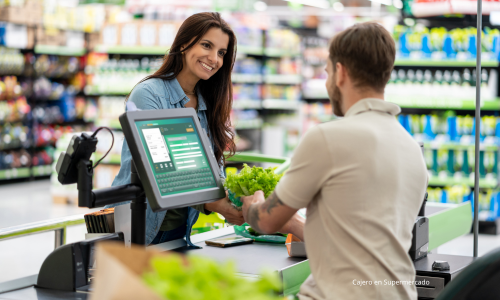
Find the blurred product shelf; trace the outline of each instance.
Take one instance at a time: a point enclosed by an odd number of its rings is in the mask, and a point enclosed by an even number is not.
[[[467,60],[449,59],[439,59],[435,60],[431,59],[409,59],[397,58],[394,65],[397,66],[410,66],[433,67],[476,67],[476,60],[474,59]],[[498,61],[490,60],[481,60],[481,67],[498,67],[499,64]]]
[[[280,49],[278,48],[266,48],[264,51],[264,55],[271,57],[295,57],[300,56],[300,53],[298,52]]]
[[[30,169],[31,168],[14,168],[12,169],[0,170],[0,179],[12,179],[27,178],[31,176]]]
[[[86,54],[86,49],[82,47],[71,47],[63,46],[43,45],[36,45],[34,48],[34,52],[38,54],[63,55],[61,56],[82,56]]]
[[[243,45],[239,45],[238,44],[237,49],[238,54],[243,54],[260,56],[264,54],[264,50],[263,50],[262,46],[251,46]]]
[[[233,100],[233,104],[232,108],[235,109],[258,109],[262,108],[261,100],[260,99],[256,100],[252,100],[242,99],[240,100]]]
[[[52,174],[52,165],[45,165],[41,166],[36,166],[32,167],[33,175],[33,176],[37,177],[38,176],[47,176]]]
[[[262,102],[262,107],[266,109],[276,109],[293,110],[297,110],[299,107],[300,103],[299,101],[280,99],[264,99]]]
[[[266,83],[273,84],[288,84],[293,85],[302,83],[302,79],[301,75],[295,74],[291,75],[273,74],[267,74],[264,76],[264,80]]]
[[[459,178],[461,179],[450,177],[445,178],[434,176],[429,177],[429,186],[447,186],[460,185],[464,185],[472,187],[474,186],[474,179],[466,178]],[[493,178],[494,179],[480,179],[479,184],[480,188],[496,188],[498,185],[498,180]]]
[[[236,129],[258,129],[262,127],[263,123],[262,119],[252,119],[250,120],[240,120],[236,121],[235,128]]]
[[[231,77],[232,82],[235,83],[262,83],[263,79],[261,74],[243,74],[233,73]]]
[[[170,47],[160,46],[151,46],[147,47],[143,46],[123,46],[119,45],[115,46],[97,45],[94,49],[94,51],[99,53],[118,54],[125,54],[148,55],[165,55],[168,51]]]

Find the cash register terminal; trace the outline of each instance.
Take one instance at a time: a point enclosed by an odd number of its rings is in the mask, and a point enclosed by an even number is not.
[[[129,112],[120,116],[120,122],[148,200],[153,211],[159,211],[179,207],[184,207],[207,202],[225,197],[225,193],[220,178],[220,170],[207,136],[200,124],[195,111],[191,108]]]
[[[145,245],[146,214],[147,200],[154,212],[175,208],[184,207],[215,201],[226,196],[220,177],[220,169],[207,135],[201,126],[195,110],[191,108],[174,109],[126,112],[119,117],[123,132],[132,156],[131,169],[131,180],[129,184],[96,190],[92,188],[93,169],[100,163],[93,164],[90,158],[96,148],[98,132],[103,129],[111,130],[105,127],[100,127],[91,135],[85,133],[73,136],[66,152],[61,153],[56,166],[59,183],[64,184],[77,183],[79,207],[93,208],[121,202],[130,201],[131,225],[131,243]],[[104,240],[124,240],[124,235],[120,232],[99,239],[61,246],[49,255],[43,263],[38,276],[37,287],[59,290],[73,291],[87,284],[90,277],[89,270],[93,264],[94,243]]]

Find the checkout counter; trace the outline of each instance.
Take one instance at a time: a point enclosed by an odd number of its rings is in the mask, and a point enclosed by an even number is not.
[[[89,161],[90,156],[95,149],[97,131],[92,136],[84,135],[73,139],[66,153],[61,154],[57,167],[60,183],[71,183],[78,182],[79,196],[79,206],[88,207],[96,207],[132,199],[129,239],[125,233],[125,239],[137,244],[145,244],[145,195],[154,211],[208,202],[205,200],[222,198],[224,191],[217,173],[218,168],[214,155],[210,151],[208,138],[201,133],[202,129],[193,109],[178,109],[164,111],[128,112],[119,118],[136,165],[132,164],[132,183],[125,186],[92,191],[92,166]],[[188,247],[184,239],[172,241],[150,247],[166,251],[174,251],[187,254],[192,253],[205,256],[219,261],[234,260],[239,276],[254,278],[264,268],[275,270],[279,275],[283,283],[283,295],[295,295],[299,290],[301,285],[310,274],[309,261],[305,258],[290,258],[284,244],[255,243],[226,248],[210,247],[205,245],[205,240],[234,236],[234,227],[229,227],[192,236],[191,241],[203,249],[195,249]],[[446,204],[428,203],[424,214],[428,219],[428,251],[432,251],[441,245],[469,232],[472,224],[472,213],[470,201],[460,204]],[[450,280],[472,261],[472,257],[464,257],[434,254],[431,253],[415,262],[417,278],[426,279],[432,283],[428,286],[417,286],[419,296],[433,299]],[[41,278],[47,276],[43,266],[40,274],[0,284],[0,300],[10,300],[87,299],[92,292],[91,285],[77,285],[76,289],[64,291],[40,287]],[[286,159],[252,154],[243,154],[230,158],[234,161],[283,163],[276,171],[281,172],[287,168],[289,163]],[[56,264],[50,270],[53,282],[66,275],[61,266]],[[435,260],[448,261],[450,270],[433,270],[432,266]],[[185,171],[189,169],[186,161],[190,162],[189,166],[202,165],[205,170],[190,173]],[[190,152],[184,155],[179,155],[167,150],[189,148]],[[76,248],[87,247],[89,242],[80,242]],[[195,182],[192,178],[197,178],[201,174],[204,178]],[[156,152],[152,149],[160,149],[163,153]],[[72,270],[79,269],[75,264]],[[167,113],[174,114],[164,118]],[[74,263],[74,258],[67,261]],[[52,255],[64,246],[55,250]],[[171,186],[170,182],[178,182]],[[208,173],[208,167],[213,172]],[[177,173],[182,175],[171,175]]]
[[[185,240],[177,240],[157,245],[152,247],[165,251],[174,251],[182,253],[194,253],[221,261],[232,260],[236,262],[239,275],[244,277],[255,278],[263,267],[277,271],[283,283],[283,295],[292,295],[297,293],[310,272],[308,260],[304,258],[295,258],[289,257],[285,245],[254,242],[253,244],[224,248],[206,246],[204,241],[224,237],[235,236],[233,227],[229,227],[192,236],[192,242],[204,248],[200,249],[188,249]],[[450,280],[454,278],[462,269],[472,262],[473,258],[469,257],[434,254],[436,248],[445,243],[470,232],[470,227],[472,223],[472,216],[470,202],[459,204],[427,203],[426,215],[429,219],[429,249],[431,253],[426,257],[415,262],[417,273],[417,281],[423,277],[432,283],[430,287],[417,287],[419,297],[434,298]],[[58,299],[87,300],[92,288],[85,287],[73,292],[52,290],[36,287],[37,279],[36,275],[0,284],[0,300],[39,300]],[[432,270],[432,263],[436,260],[445,260],[449,262],[450,270],[446,271],[440,271]]]

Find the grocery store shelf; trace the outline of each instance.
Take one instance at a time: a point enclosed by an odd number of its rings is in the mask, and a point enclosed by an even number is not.
[[[101,53],[118,54],[122,54],[155,55],[163,55],[167,53],[170,47],[160,46],[147,46],[149,47],[141,46],[113,46],[99,45],[95,47],[94,51]]]
[[[7,179],[27,178],[30,177],[30,168],[14,168],[12,169],[0,170],[0,180]]]
[[[235,129],[239,129],[237,130],[244,129],[257,129],[261,128],[263,123],[262,119],[251,119],[249,120],[236,120],[235,123]]]
[[[261,100],[256,100],[243,99],[239,100],[233,100],[232,108],[235,109],[259,109],[262,107]]]
[[[299,52],[283,50],[278,48],[267,48],[264,50],[264,54],[267,56],[272,57],[295,57],[300,55],[300,53]]]
[[[52,174],[52,166],[50,165],[44,165],[42,166],[33,166],[32,170],[33,174],[33,176],[37,177],[40,176],[47,176]]]
[[[274,74],[269,74],[264,76],[264,81],[265,83],[274,84],[293,84],[291,85],[299,84],[303,81],[301,75],[297,74],[288,75]]]
[[[262,107],[266,109],[279,109],[292,110],[296,110],[299,108],[300,102],[295,100],[274,99],[266,99],[262,101]]]
[[[451,143],[453,142],[445,143],[429,142],[425,142],[424,145],[424,149],[434,149],[455,150],[473,150],[475,146],[473,145],[475,144],[469,144]],[[498,151],[499,147],[496,145],[489,145],[481,144],[480,146],[480,150],[485,151]]]
[[[235,83],[262,83],[262,75],[260,74],[249,74],[233,73],[231,76],[232,82]]]
[[[396,59],[394,66],[421,66],[426,67],[424,66],[435,67],[476,67],[476,59],[470,60],[447,60],[439,59],[441,60],[425,59]],[[498,61],[486,60],[481,61],[481,67],[496,67],[499,65]]]
[[[120,165],[121,161],[121,155],[119,154],[108,154],[101,162],[101,163],[106,164],[116,164]],[[96,153],[95,156],[95,160],[94,164],[96,162],[103,157],[104,154],[102,153]]]
[[[263,55],[263,50],[261,46],[252,46],[238,45],[237,48],[237,53],[239,54],[258,55]]]
[[[121,130],[121,125],[118,119],[98,119],[95,124],[96,126],[101,127],[99,126],[109,127],[113,129],[117,129]]]
[[[395,95],[385,95],[385,99],[390,102],[396,103],[403,108],[437,109],[445,109],[468,110],[475,110],[475,100],[463,100],[457,99],[450,97],[428,97],[421,95],[408,95],[404,97],[399,96]],[[499,98],[494,100],[482,100],[481,110],[500,110],[500,102]]]
[[[428,185],[431,186],[444,186],[461,185],[474,186],[474,180],[469,178],[461,178],[461,179],[450,177],[445,178],[441,178],[436,176],[430,176]],[[479,187],[482,188],[496,188],[498,184],[498,180],[494,179],[480,179],[479,183]]]
[[[34,49],[34,52],[40,54],[64,55],[67,56],[81,56],[85,55],[86,51],[86,48],[58,46],[42,45],[36,45]]]

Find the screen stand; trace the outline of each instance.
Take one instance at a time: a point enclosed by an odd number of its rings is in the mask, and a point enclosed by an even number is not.
[[[132,200],[131,207],[131,243],[145,246],[146,216],[146,211],[147,207],[146,198],[140,179],[133,161],[131,161],[131,183],[126,185],[109,187],[93,191],[92,177],[93,177],[92,161],[81,159],[78,164],[78,178],[77,182],[78,196],[78,206],[91,208],[102,207],[106,205],[119,203]]]

